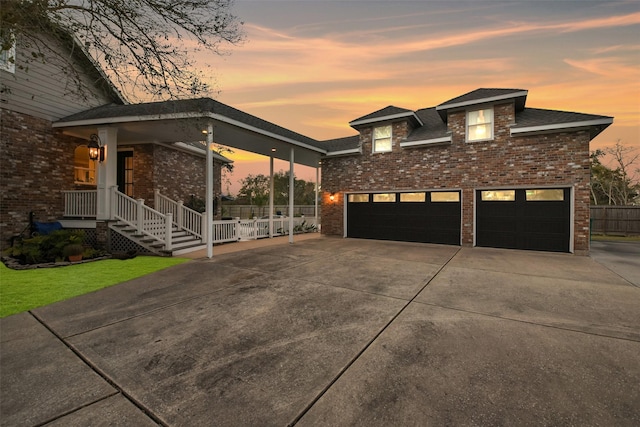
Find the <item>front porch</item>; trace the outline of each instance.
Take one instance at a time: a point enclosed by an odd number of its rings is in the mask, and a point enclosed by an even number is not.
[[[111,186],[109,199],[111,210],[109,214],[110,219],[105,221],[110,232],[115,233],[147,251],[158,255],[169,256],[180,255],[206,249],[207,235],[207,212],[201,213],[187,207],[180,201],[175,201],[155,191],[154,209],[146,205],[142,199],[133,199],[118,191],[116,186]],[[317,217],[294,217],[292,222],[287,218],[212,220],[212,244],[217,244],[275,237],[290,234],[292,223],[294,233],[310,228],[318,229],[319,225]],[[64,218],[60,222],[67,228],[97,228],[97,190],[64,191]],[[122,251],[131,246],[121,245],[114,250]]]
[[[131,105],[105,106],[67,117],[53,124],[65,134],[85,140],[97,141],[95,148],[100,156],[94,156],[96,191],[65,192],[65,218],[96,218],[97,235],[103,236],[106,228],[140,244],[152,246],[154,250],[173,253],[206,244],[208,258],[212,256],[212,244],[287,234],[292,244],[294,232],[303,223],[317,225],[317,219],[294,218],[294,163],[316,168],[316,204],[318,199],[319,163],[327,149],[319,142],[211,99],[194,99]],[[289,211],[286,218],[219,221],[214,220],[214,201],[219,192],[220,181],[214,179],[215,143],[269,157],[270,163],[270,190],[269,210],[273,215],[273,159],[289,162]],[[183,167],[180,171],[173,168],[174,162],[168,155],[161,161],[156,157],[137,168],[138,172],[152,176],[156,180],[146,179],[144,189],[176,187],[196,175],[191,181],[204,188],[206,211],[201,214],[190,209],[177,201],[154,196],[153,209],[139,199],[130,197],[117,190],[117,186],[127,193],[139,198],[135,193],[140,187],[139,174],[134,188],[133,170],[118,167],[118,158],[126,150],[132,149],[141,152],[150,146],[194,153],[203,159],[202,166]],[[176,200],[190,193],[183,190],[182,194],[171,194]],[[128,183],[133,190],[133,194],[127,190]]]

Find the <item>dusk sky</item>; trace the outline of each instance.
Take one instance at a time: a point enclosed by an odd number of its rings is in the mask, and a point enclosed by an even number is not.
[[[247,40],[223,57],[211,56],[201,60],[200,66],[210,65],[221,102],[318,140],[354,135],[355,131],[348,126],[349,121],[389,105],[415,110],[433,106],[480,87],[517,88],[529,90],[526,106],[614,116],[614,124],[591,142],[591,150],[612,145],[619,139],[626,145],[640,147],[640,1],[370,1],[259,1],[237,0],[233,10],[243,22]],[[239,190],[237,181],[248,174],[268,173],[268,159],[236,152],[231,192]],[[296,165],[296,177],[315,181],[315,170]],[[288,164],[278,162],[275,169],[288,169]]]

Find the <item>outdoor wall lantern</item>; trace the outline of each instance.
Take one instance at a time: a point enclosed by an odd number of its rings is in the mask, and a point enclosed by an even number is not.
[[[336,197],[335,193],[331,193],[329,196],[329,200],[332,202],[334,202]]]
[[[96,134],[90,134],[90,141],[88,145],[89,157],[92,161],[98,160],[102,163],[105,159],[105,148],[100,143],[100,137]]]

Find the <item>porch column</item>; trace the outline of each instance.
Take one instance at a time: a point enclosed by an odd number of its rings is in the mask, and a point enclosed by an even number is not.
[[[319,187],[320,183],[319,178],[319,174],[320,168],[316,166],[316,174],[315,193],[315,197],[314,201],[315,209],[314,214],[315,212],[315,222],[316,228],[319,228],[318,217],[318,205]]]
[[[110,188],[117,185],[117,127],[102,127],[98,129],[98,135],[101,145],[105,151],[105,160],[102,162],[96,161],[97,195],[97,213],[96,220],[101,221],[112,220],[111,197]]]
[[[272,153],[270,156],[270,180],[269,203],[269,238],[273,238],[273,223],[274,201],[274,158]]]
[[[206,237],[207,257],[212,259],[213,253],[213,193],[213,181],[214,183],[213,174],[213,126],[210,122],[207,129],[206,169],[206,195],[205,199],[206,203],[206,229],[207,227]]]
[[[293,243],[294,227],[294,149],[293,146],[290,150],[290,165],[289,188],[289,243],[291,244]]]

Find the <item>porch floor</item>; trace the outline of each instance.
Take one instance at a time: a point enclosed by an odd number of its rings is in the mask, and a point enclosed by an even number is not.
[[[276,245],[280,245],[288,243],[289,235],[267,238],[219,244],[215,244],[213,247],[213,256],[247,250],[257,248],[267,247]],[[205,249],[200,250],[176,256],[178,257],[190,259],[195,259],[206,258],[207,254],[207,250]],[[294,243],[306,240],[319,238],[323,235],[319,232],[299,234],[294,235]]]

